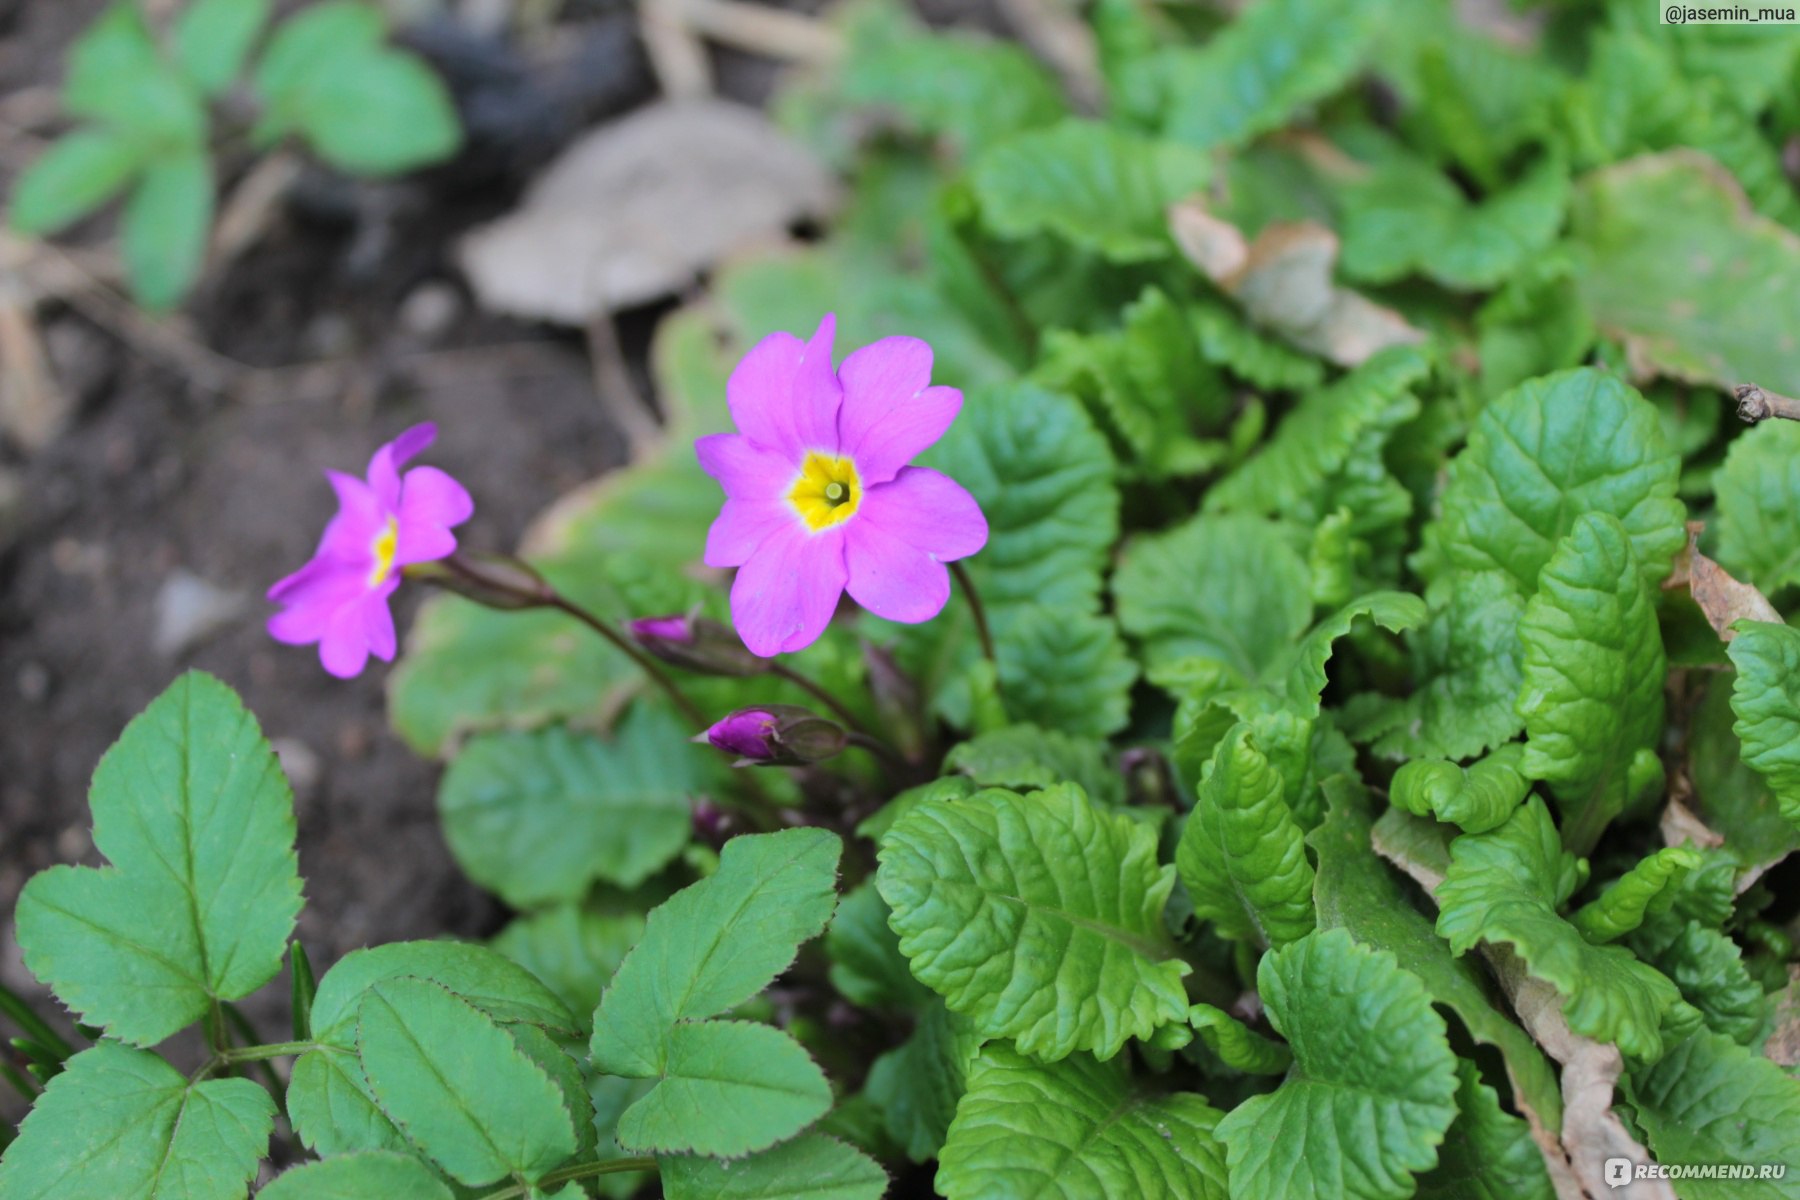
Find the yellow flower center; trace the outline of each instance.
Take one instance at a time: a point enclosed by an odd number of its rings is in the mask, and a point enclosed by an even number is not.
[[[393,569],[397,550],[398,530],[397,517],[390,517],[370,546],[375,563],[368,580],[369,587],[376,587],[383,583]]]
[[[864,490],[852,459],[811,451],[803,461],[800,474],[788,492],[789,502],[811,530],[817,532],[846,521],[856,513]]]

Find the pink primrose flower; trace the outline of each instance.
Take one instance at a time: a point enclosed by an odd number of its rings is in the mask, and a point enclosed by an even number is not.
[[[325,472],[338,497],[339,511],[328,524],[310,562],[269,589],[267,598],[283,607],[267,621],[268,633],[286,644],[318,644],[322,665],[339,679],[353,677],[363,669],[370,655],[390,662],[396,653],[396,632],[389,604],[405,565],[446,558],[458,546],[451,529],[471,517],[474,505],[468,491],[441,469],[418,466],[401,474],[400,469],[435,440],[435,425],[423,424],[410,428],[374,452],[365,480],[335,471]]]
[[[962,486],[938,471],[907,464],[942,436],[961,409],[960,390],[929,384],[933,352],[924,341],[909,337],[887,337],[851,353],[834,373],[831,359],[835,319],[827,314],[808,343],[788,333],[773,333],[755,346],[734,369],[727,386],[728,405],[739,433],[705,436],[695,443],[700,463],[721,485],[727,498],[708,535],[704,561],[711,567],[740,567],[731,592],[732,619],[747,648],[761,657],[801,650],[823,633],[845,589],[861,606],[889,620],[918,624],[939,614],[951,589],[945,563],[974,554],[985,545],[989,528],[976,502]]]

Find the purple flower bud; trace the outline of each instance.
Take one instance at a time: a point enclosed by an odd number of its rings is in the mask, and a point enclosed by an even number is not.
[[[733,712],[710,727],[702,737],[716,747],[739,756],[736,765],[806,765],[831,758],[842,752],[848,742],[845,731],[835,723],[796,705],[770,705]]]
[[[705,736],[713,746],[746,759],[759,762],[768,761],[775,755],[771,741],[776,719],[773,713],[758,708],[733,712],[707,729]]]
[[[687,670],[702,674],[738,677],[760,674],[768,669],[768,663],[752,654],[730,628],[717,621],[690,614],[657,616],[634,619],[627,626],[630,635],[639,647],[654,657]]]
[[[694,641],[689,618],[681,615],[638,618],[627,623],[630,633],[641,645],[655,641],[687,645]]]

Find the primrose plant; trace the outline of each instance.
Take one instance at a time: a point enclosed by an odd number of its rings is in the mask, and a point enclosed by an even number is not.
[[[121,195],[120,240],[127,277],[136,298],[149,309],[170,308],[188,292],[202,268],[215,208],[217,186],[215,148],[228,138],[243,137],[260,152],[293,135],[333,168],[364,177],[405,171],[447,158],[461,142],[460,124],[444,86],[418,58],[386,44],[386,20],[378,7],[355,0],[328,0],[307,6],[268,30],[273,0],[189,0],[164,28],[155,27],[140,0],[118,0],[72,44],[62,96],[64,110],[80,124],[53,144],[19,177],[11,198],[9,223],[22,234],[53,235]]]

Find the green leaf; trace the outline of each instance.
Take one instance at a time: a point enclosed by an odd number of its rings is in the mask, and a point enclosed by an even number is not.
[[[1437,1167],[1418,1177],[1417,1200],[1551,1200],[1555,1196],[1542,1153],[1534,1141],[1527,1121],[1502,1111],[1496,1091],[1481,1081],[1479,1069],[1470,1060],[1457,1061],[1458,1088],[1456,1096],[1458,1113],[1439,1149]]]
[[[573,1013],[584,1016],[592,1014],[606,985],[622,959],[643,933],[643,917],[635,912],[612,914],[592,912],[573,905],[561,905],[516,918],[492,940],[491,947],[549,986]]]
[[[20,233],[32,235],[53,234],[97,209],[124,189],[144,161],[143,146],[128,135],[107,129],[89,129],[77,131],[57,140],[19,176],[13,190],[9,214],[10,225]]]
[[[1478,347],[1484,393],[1496,396],[1534,376],[1576,366],[1584,360],[1597,335],[1593,319],[1582,300],[1573,267],[1566,256],[1550,254],[1525,265],[1477,312]]]
[[[187,76],[204,93],[211,95],[221,92],[237,78],[253,43],[267,22],[272,6],[270,0],[194,0],[177,17],[172,30],[175,59]]]
[[[866,880],[843,897],[825,937],[825,948],[831,960],[830,977],[832,986],[852,1003],[865,1008],[888,1006],[915,1008],[933,1001],[935,995],[913,978],[906,958],[900,953],[897,936],[888,926],[889,909],[871,880]]]
[[[1523,749],[1511,743],[1466,768],[1442,760],[1416,759],[1405,763],[1395,774],[1390,789],[1390,801],[1398,808],[1422,817],[1427,816],[1456,825],[1466,833],[1483,833],[1501,826],[1525,800],[1531,784],[1520,771]]]
[[[1326,820],[1307,839],[1317,856],[1315,899],[1320,928],[1345,928],[1358,942],[1394,954],[1400,966],[1423,982],[1433,1001],[1450,1009],[1476,1041],[1495,1047],[1504,1059],[1517,1101],[1530,1107],[1548,1129],[1562,1127],[1562,1103],[1557,1077],[1535,1041],[1493,1001],[1485,976],[1466,959],[1455,958],[1374,851],[1367,798],[1360,784],[1347,777],[1327,781],[1325,791],[1329,802]],[[1382,822],[1404,813],[1391,809]],[[1441,827],[1421,821],[1433,833]]]
[[[833,911],[835,871],[842,844],[835,835],[819,829],[794,829],[772,834],[738,837],[727,843],[715,874],[683,890],[650,913],[643,937],[616,972],[595,1014],[591,1051],[597,1069],[627,1078],[656,1080],[654,1087],[621,1114],[617,1136],[622,1147],[730,1156],[763,1149],[798,1132],[829,1110],[832,1092],[818,1068],[790,1036],[770,1027],[706,1019],[749,1000],[792,962],[800,943],[821,932]]]
[[[1320,932],[1264,956],[1257,971],[1258,990],[1272,1024],[1289,1042],[1296,1064],[1278,1090],[1246,1100],[1218,1123],[1217,1137],[1226,1144],[1234,1200],[1258,1200],[1311,1194],[1370,1200],[1412,1196],[1415,1174],[1433,1167],[1443,1135],[1455,1116],[1455,1059],[1446,1040],[1446,1029],[1420,980],[1398,966],[1392,954],[1359,945],[1342,929]]]
[[[1522,765],[1525,776],[1548,783],[1562,813],[1564,842],[1579,853],[1590,849],[1608,822],[1650,784],[1661,784],[1661,766],[1653,751],[1663,729],[1663,689],[1666,667],[1651,584],[1646,583],[1626,528],[1610,515],[1591,513],[1581,517],[1543,570],[1539,592],[1528,602],[1521,624],[1522,684],[1518,706],[1528,735]]]
[[[1722,469],[1713,475],[1718,508],[1718,561],[1734,576],[1769,594],[1800,581],[1800,424],[1772,419],[1743,432],[1732,442]]]
[[[870,1068],[865,1088],[866,1095],[881,1110],[887,1131],[912,1162],[924,1162],[938,1156],[966,1086],[967,1071],[983,1041],[970,1019],[950,1011],[941,999],[934,997],[922,1006],[912,1034],[905,1043],[877,1058]]]
[[[1679,1190],[1685,1200],[1774,1200],[1791,1195],[1791,1180],[1800,1174],[1800,1083],[1772,1062],[1718,1034],[1701,1031],[1674,1045],[1656,1063],[1626,1072],[1622,1092],[1657,1161],[1665,1163],[1778,1164],[1785,1167],[1785,1182],[1752,1177],[1727,1180],[1685,1180]]]
[[[383,1151],[365,1151],[301,1165],[281,1173],[257,1194],[259,1200],[393,1200],[401,1196],[411,1200],[452,1200],[452,1193],[434,1173],[416,1158]]]
[[[471,1186],[486,1184],[514,1174],[533,1182],[577,1151],[577,1135],[561,1089],[489,1016],[437,983],[415,978],[386,979],[370,987],[360,1007],[358,1046],[370,1087],[385,1113],[454,1178]]]
[[[1004,238],[1022,238],[1044,231],[1117,262],[1153,261],[1170,257],[1175,250],[1167,229],[1165,207],[1202,189],[1211,177],[1210,157],[1188,146],[1141,137],[1096,121],[1069,118],[1050,128],[1020,134],[987,148],[973,163],[970,178],[987,224]]]
[[[1661,849],[1642,859],[1623,875],[1608,885],[1604,892],[1572,914],[1568,920],[1591,942],[1604,942],[1618,939],[1643,924],[1647,910],[1667,907],[1672,898],[1671,891],[1687,873],[1702,864],[1702,854],[1691,847],[1681,846]]]
[[[266,1090],[246,1080],[216,1079],[193,1084],[152,1053],[105,1040],[70,1058],[32,1108],[0,1166],[0,1193],[12,1200],[62,1200],[75,1197],[132,1197],[144,1200],[236,1200],[243,1197],[267,1146],[276,1110]]]
[[[706,787],[706,762],[699,749],[687,750],[678,718],[664,710],[637,705],[608,741],[557,726],[532,733],[492,733],[472,740],[446,771],[438,796],[445,836],[455,857],[470,877],[518,908],[580,899],[596,880],[632,889],[668,864],[686,845],[691,832],[690,801]]]
[[[1292,1064],[1292,1055],[1285,1044],[1265,1038],[1222,1010],[1207,1004],[1195,1004],[1190,1008],[1189,1022],[1210,1051],[1231,1069],[1254,1075],[1284,1075]]]
[[[1351,734],[1382,757],[1469,758],[1512,739],[1524,725],[1515,708],[1521,685],[1519,627],[1526,602],[1512,579],[1500,571],[1481,571],[1451,575],[1427,622],[1407,638],[1413,664],[1413,688],[1404,698],[1360,697],[1352,704]]]
[[[1409,156],[1381,165],[1370,179],[1345,190],[1342,268],[1347,277],[1371,283],[1388,283],[1410,275],[1421,275],[1456,291],[1486,291],[1503,283],[1528,261],[1548,248],[1561,227],[1571,188],[1567,165],[1552,156],[1541,159],[1519,181],[1472,205],[1448,176],[1424,161]]]
[[[1748,672],[1741,669],[1733,677],[1720,673],[1709,686],[1690,723],[1688,771],[1695,787],[1690,806],[1707,827],[1724,838],[1723,852],[1735,859],[1742,869],[1760,872],[1800,848],[1800,824],[1788,815],[1763,776],[1751,766],[1733,729],[1735,692],[1742,686],[1751,695],[1763,693],[1742,679]],[[1782,744],[1779,722],[1769,728],[1777,737],[1762,748]],[[1759,640],[1755,637],[1741,652],[1753,651]]]
[[[1707,1027],[1743,1045],[1753,1045],[1764,1031],[1769,1013],[1763,988],[1750,973],[1738,944],[1728,936],[1695,920],[1665,917],[1639,928],[1629,936],[1629,946],[1674,982],[1685,1000],[1698,1010]]]
[[[1318,386],[1325,379],[1325,368],[1321,362],[1256,329],[1235,311],[1221,304],[1203,304],[1191,309],[1190,318],[1205,359],[1263,390],[1302,390]]]
[[[888,1175],[876,1161],[846,1143],[820,1133],[809,1133],[740,1161],[684,1156],[664,1157],[659,1160],[660,1175],[666,1200],[880,1200],[888,1185]]]
[[[120,129],[145,148],[198,152],[206,141],[207,119],[200,97],[161,54],[137,0],[118,0],[71,45],[62,103],[71,115],[88,117]]]
[[[1441,906],[1436,928],[1459,956],[1479,941],[1512,946],[1525,962],[1531,975],[1552,985],[1563,998],[1563,1013],[1573,1031],[1601,1042],[1614,1042],[1632,1058],[1651,1060],[1663,1049],[1659,1029],[1662,1014],[1680,997],[1672,983],[1621,947],[1592,944],[1556,912],[1585,875],[1585,865],[1562,851],[1558,832],[1541,800],[1532,797],[1500,828],[1486,834],[1462,834],[1451,846],[1451,863],[1436,894]]]
[[[1800,630],[1765,622],[1741,621],[1735,627],[1736,635],[1726,649],[1737,671],[1730,704],[1737,718],[1732,730],[1741,742],[1743,762],[1762,776],[1772,791],[1784,819],[1800,828]]]
[[[1203,148],[1244,143],[1287,122],[1296,111],[1341,89],[1360,68],[1376,26],[1369,7],[1344,0],[1267,0],[1250,8],[1200,50],[1171,55],[1166,132],[1174,138]]]
[[[125,264],[135,298],[147,309],[164,310],[177,304],[197,280],[203,262],[214,208],[214,190],[211,162],[203,148],[152,160],[127,201],[121,218],[120,235]]]
[[[103,1027],[112,1036],[147,1047],[207,1015],[216,1000],[237,1000],[266,983],[279,971],[301,902],[291,792],[255,720],[228,687],[206,674],[191,672],[181,677],[128,726],[97,767],[90,792],[95,845],[113,866],[101,869],[59,865],[34,877],[20,894],[16,935],[28,968],[87,1024]]]
[[[1582,296],[1604,332],[1623,341],[1633,361],[1642,367],[1692,382],[1730,387],[1743,381],[1784,379],[1791,371],[1792,351],[1783,348],[1783,336],[1792,328],[1785,315],[1800,310],[1800,239],[1777,223],[1751,211],[1737,182],[1710,158],[1689,149],[1633,159],[1589,174],[1577,185],[1571,219]],[[1667,271],[1670,261],[1685,264],[1681,273]]]
[[[1011,718],[1079,736],[1102,737],[1121,731],[1129,721],[1130,690],[1139,672],[1112,617],[1067,607],[1020,605],[1000,613],[996,620],[996,648],[1007,713]]]
[[[1195,805],[1176,848],[1176,865],[1198,919],[1213,921],[1222,937],[1277,948],[1304,937],[1314,928],[1312,868],[1305,854],[1304,836],[1283,799],[1284,784],[1281,775],[1251,740],[1249,725],[1240,724],[1219,745],[1198,785]]]
[[[945,759],[945,771],[962,773],[984,787],[1001,787],[1023,792],[1068,783],[1079,785],[1093,800],[1106,805],[1123,801],[1123,779],[1110,761],[1106,744],[1095,739],[1069,736],[1058,731],[1027,725],[1014,725],[976,737],[953,748]]]
[[[1227,1191],[1222,1149],[1213,1136],[1220,1114],[1194,1093],[1161,1095],[1135,1090],[1123,1059],[1100,1063],[1084,1053],[1047,1066],[1003,1045],[990,1045],[976,1060],[941,1156],[935,1186],[949,1200],[999,1196],[1067,1200],[1098,1196],[1178,1196],[1188,1200],[1225,1200]]]
[[[1144,661],[1150,670],[1189,657],[1211,658],[1225,663],[1251,681],[1262,676],[1309,626],[1311,603],[1307,568],[1299,553],[1283,538],[1279,527],[1256,517],[1200,515],[1172,531],[1133,539],[1112,582],[1119,620],[1124,630],[1142,643]]]
[[[380,45],[385,33],[386,24],[379,7],[356,0],[327,0],[307,7],[283,22],[272,36],[255,66],[252,83],[265,99],[271,102],[299,91],[320,61],[334,57],[355,57]]]
[[[1083,1049],[1109,1059],[1132,1037],[1147,1037],[1163,1024],[1185,1019],[1187,1004],[1181,980],[1191,968],[1177,956],[1162,925],[1162,911],[1175,881],[1174,868],[1157,866],[1155,832],[1140,822],[1099,809],[1078,788],[1064,783],[1027,796],[992,788],[961,801],[925,800],[900,818],[883,840],[877,882],[915,976],[945,997],[952,1010],[972,1017],[982,1036],[1015,1038],[1021,1052],[1053,1060]]]
[[[1683,510],[1675,495],[1680,459],[1667,449],[1657,411],[1628,385],[1589,367],[1554,374],[1522,384],[1482,409],[1463,451],[1450,463],[1441,502],[1442,518],[1429,533],[1451,565],[1466,570],[1502,569],[1527,596],[1538,587],[1538,575],[1580,516],[1592,512],[1611,514],[1625,525],[1642,579],[1653,588],[1667,575],[1671,558],[1684,545]]]

